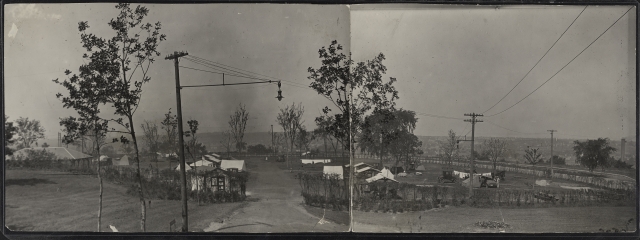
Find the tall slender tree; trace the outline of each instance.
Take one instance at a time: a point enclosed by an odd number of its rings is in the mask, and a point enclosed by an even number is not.
[[[501,158],[506,154],[507,150],[507,142],[503,140],[502,141],[496,138],[490,138],[492,139],[485,140],[483,144],[484,151],[483,151],[492,163],[493,167],[493,172],[496,172],[497,164],[500,158]]]
[[[82,45],[87,51],[83,56],[88,62],[79,67],[80,77],[76,77],[75,73],[69,80],[70,83],[80,85],[93,90],[92,95],[98,96],[105,104],[112,107],[115,115],[121,118],[108,119],[108,121],[119,125],[122,133],[129,135],[134,148],[136,167],[136,176],[138,180],[137,189],[140,201],[141,212],[140,217],[140,227],[142,231],[146,231],[146,205],[143,193],[140,169],[140,158],[137,138],[135,130],[134,115],[140,103],[143,85],[151,80],[149,70],[155,56],[161,56],[157,50],[159,43],[165,40],[165,35],[160,33],[162,23],[158,22],[154,24],[142,22],[149,12],[146,7],[140,6],[133,8],[126,2],[115,5],[119,12],[116,18],[110,20],[108,24],[115,33],[112,38],[103,38],[88,32],[89,24],[85,21],[79,22],[78,27]],[[121,136],[120,141],[127,141],[125,136]],[[71,73],[68,69],[65,74],[69,75]],[[110,131],[118,131],[112,127]]]
[[[228,123],[230,127],[230,131],[234,140],[237,151],[240,152],[246,147],[246,143],[243,140],[249,115],[249,113],[246,109],[244,105],[240,104],[236,110],[233,115],[231,115]]]
[[[458,144],[457,142],[458,138],[453,130],[449,130],[447,139],[444,141],[440,142],[440,144],[439,148],[442,155],[444,159],[448,165],[452,165],[452,160],[458,158],[459,154]]]
[[[178,123],[177,116],[171,113],[171,109],[169,109],[168,113],[165,114],[165,117],[161,123],[161,129],[165,130],[166,134],[164,138],[163,147],[164,149],[168,149],[168,154],[178,153],[178,145],[177,141],[178,137]]]
[[[294,102],[292,105],[284,107],[286,109],[280,109],[280,113],[278,113],[277,119],[277,123],[283,128],[285,137],[288,141],[288,148],[289,152],[292,152],[294,148],[296,138],[303,123],[302,117],[304,113],[304,107],[300,104],[296,106]]]

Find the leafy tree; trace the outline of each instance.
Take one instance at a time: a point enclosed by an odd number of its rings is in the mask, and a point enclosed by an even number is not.
[[[82,45],[88,51],[82,56],[88,62],[80,67],[80,76],[73,75],[68,81],[93,90],[92,96],[98,96],[97,100],[114,108],[114,114],[122,118],[108,120],[126,130],[120,132],[130,135],[135,155],[137,184],[141,207],[141,215],[140,226],[142,231],[146,231],[146,206],[142,189],[142,181],[140,171],[138,142],[134,126],[133,116],[136,111],[140,101],[142,92],[142,86],[151,80],[149,74],[150,66],[154,61],[154,56],[161,56],[157,49],[159,43],[165,40],[165,35],[160,33],[161,23],[143,23],[143,19],[148,15],[149,11],[146,7],[138,6],[134,9],[127,3],[120,3],[115,6],[120,12],[116,18],[110,20],[108,24],[116,34],[110,38],[103,38],[87,32],[89,25],[86,21],[78,22]],[[125,137],[121,136],[120,141],[127,141]],[[71,72],[66,70],[67,76]],[[110,129],[115,132],[115,127]]]
[[[177,145],[178,139],[178,123],[177,116],[171,114],[171,109],[169,109],[168,113],[165,114],[165,119],[161,123],[161,127],[166,133],[164,140],[163,147],[165,149],[167,149],[168,153],[178,153],[178,143]]]
[[[401,130],[392,134],[389,139],[390,145],[389,143],[390,154],[394,157],[395,161],[395,166],[399,166],[397,165],[401,162],[406,170],[410,162],[412,156],[416,154],[422,154],[422,150],[420,150],[422,143],[413,133],[406,130]]]
[[[45,148],[49,147],[49,144],[45,142],[45,143],[42,144],[42,147]]]
[[[243,140],[244,135],[249,114],[246,110],[244,105],[240,104],[236,110],[233,115],[230,116],[229,124],[231,131],[230,131],[234,140],[237,151],[240,152],[246,147],[246,143]]]
[[[189,129],[191,129],[185,133],[186,137],[191,137],[191,139],[185,143],[187,151],[194,161],[195,163],[195,159],[199,158],[203,155],[206,154],[206,149],[202,144],[198,142],[196,133],[197,134],[199,123],[197,120],[188,120]]]
[[[534,166],[538,163],[540,163],[544,160],[541,157],[541,155],[538,150],[540,149],[536,148],[531,148],[527,147],[527,148],[525,151],[525,155],[524,155],[526,162]]]
[[[444,160],[448,163],[446,164],[452,165],[453,160],[458,158],[459,157],[458,138],[453,130],[449,130],[448,132],[448,136],[446,141],[440,142],[439,148]]]
[[[390,149],[396,145],[394,142],[399,136],[408,137],[408,135],[400,134],[400,132],[405,132],[412,134],[413,130],[415,127],[417,120],[413,111],[410,111],[401,109],[397,110],[393,109],[380,109],[374,111],[372,114],[366,117],[362,126],[362,131],[359,135],[359,145],[362,150],[379,155],[381,167],[383,158],[386,154],[399,149]],[[410,146],[406,146],[409,151],[411,152],[415,151]],[[403,141],[407,141],[410,139],[403,139]]]
[[[501,157],[502,159],[507,150],[507,143],[506,141],[502,141],[496,138],[490,138],[492,139],[485,140],[483,144],[483,155],[485,155],[492,163],[493,167],[493,171],[496,172],[497,163]]]
[[[608,138],[599,138],[596,140],[574,141],[574,146],[573,148],[578,162],[583,166],[587,167],[591,172],[598,167],[601,167],[604,172],[604,168],[605,168],[610,166],[612,157],[611,155],[616,149],[610,146]]]
[[[26,118],[21,117],[15,121],[16,125],[17,132],[17,139],[19,143],[19,148],[29,148],[32,144],[36,143],[37,139],[43,139],[45,130],[41,125],[39,120],[30,120]]]
[[[4,154],[9,156],[13,155],[13,149],[9,148],[9,145],[13,144],[16,140],[12,138],[16,133],[17,129],[14,125],[13,127],[13,122],[9,122],[8,120],[9,116],[5,115],[4,118],[5,135],[4,138]]]
[[[274,133],[274,151],[275,153],[279,153],[281,148],[286,148],[287,144],[287,140],[284,133]]]
[[[331,115],[331,110],[327,105],[323,110],[323,115],[316,118],[317,125],[321,126],[335,138],[337,139],[344,149],[350,149],[350,134],[357,136],[365,113],[370,110],[389,109],[395,105],[394,100],[398,98],[398,93],[392,85],[397,79],[392,78],[387,82],[383,81],[382,77],[386,72],[386,67],[381,63],[385,58],[382,52],[371,60],[355,64],[351,57],[342,52],[343,47],[334,40],[327,48],[323,47],[318,50],[322,65],[319,69],[308,67],[309,79],[313,81],[310,85],[316,92],[331,101],[337,109],[338,113]]]
[[[316,125],[317,125],[316,129],[314,129],[313,133],[316,137],[320,137],[323,139],[324,143],[325,153],[327,153],[327,145],[326,143],[328,139],[334,151],[334,154],[337,153],[337,145],[340,144],[336,141],[335,145],[334,143],[334,139],[331,133],[327,130],[331,127],[330,126],[332,123],[324,121],[316,121]]]
[[[271,149],[267,148],[265,145],[261,144],[256,144],[258,145],[249,145],[247,149],[247,152],[253,154],[267,154],[271,152]]]

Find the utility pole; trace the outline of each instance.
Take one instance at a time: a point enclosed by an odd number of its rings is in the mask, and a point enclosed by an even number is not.
[[[546,130],[551,133],[551,153],[550,166],[551,176],[553,176],[553,151],[554,141],[553,136],[554,132],[557,132],[557,130]]]
[[[271,125],[271,144],[272,154],[275,155],[274,142],[274,138],[273,125]]]
[[[484,115],[482,114],[471,113],[469,114],[464,114],[464,116],[469,116],[472,118],[463,120],[466,122],[471,122],[472,124],[471,146],[470,170],[469,177],[470,175],[469,188],[469,196],[470,198],[473,194],[473,182],[474,176],[473,174],[475,169],[474,162],[474,145],[475,123],[478,122],[484,122],[481,120],[476,119],[476,117],[481,117]]]
[[[182,122],[181,99],[180,91],[181,89],[179,75],[179,58],[189,54],[185,52],[175,52],[164,59],[174,60],[175,72],[176,88],[177,110],[178,123],[179,141],[179,145],[181,182],[182,213],[183,223],[182,232],[188,232],[188,211],[187,200],[186,177],[186,166],[184,152],[183,126]]]

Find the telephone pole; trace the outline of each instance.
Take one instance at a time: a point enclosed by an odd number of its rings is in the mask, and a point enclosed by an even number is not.
[[[274,142],[274,138],[273,125],[271,125],[271,144],[272,154],[275,155]]]
[[[554,141],[553,136],[554,132],[557,132],[557,130],[546,130],[551,133],[551,155],[550,164],[551,176],[553,176],[553,149]]]
[[[474,141],[475,127],[475,123],[480,122],[484,122],[481,120],[475,118],[477,117],[481,117],[484,115],[482,114],[471,113],[469,114],[464,114],[464,116],[469,116],[472,118],[463,120],[466,122],[471,122],[472,124],[471,146],[470,170],[469,177],[470,175],[469,188],[469,196],[470,198],[473,194],[473,182],[474,176],[473,174],[475,169],[474,162]]]
[[[181,95],[180,91],[181,89],[179,75],[179,58],[189,54],[185,52],[175,52],[165,58],[165,59],[174,61],[175,71],[176,90],[177,108],[178,125],[179,139],[179,149],[181,181],[182,215],[183,221],[182,232],[188,232],[188,208],[187,204],[186,173],[186,166],[184,152],[183,126],[182,122],[181,99]]]

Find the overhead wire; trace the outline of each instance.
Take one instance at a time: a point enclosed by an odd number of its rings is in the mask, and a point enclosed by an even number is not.
[[[611,25],[602,33],[586,47],[572,59],[559,70],[554,74],[547,80],[530,93],[520,100],[514,104],[507,108],[497,113],[490,115],[489,115],[485,117],[490,117],[498,115],[510,109],[518,104],[534,93],[548,82],[551,80],[559,73],[571,63],[585,51],[602,36],[633,8],[634,7],[631,7]]]
[[[565,30],[560,36],[552,45],[543,55],[534,65],[510,91],[506,94],[492,106],[488,109],[481,113],[489,112],[488,111],[492,109],[509,95],[532,71],[541,61],[550,51],[559,41],[570,28],[576,21],[586,9],[588,5],[583,8],[583,9],[567,28]]]

